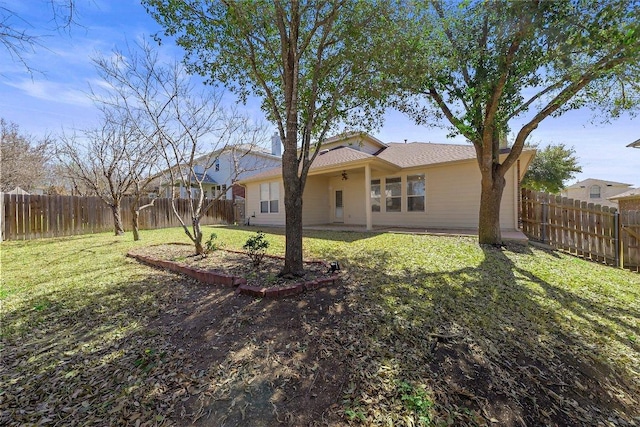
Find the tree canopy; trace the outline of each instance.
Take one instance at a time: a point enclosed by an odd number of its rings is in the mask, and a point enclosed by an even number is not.
[[[580,173],[582,170],[578,163],[578,159],[574,148],[568,148],[563,144],[549,145],[542,149],[538,149],[535,157],[531,163],[522,181],[522,186],[533,190],[556,194],[565,188],[565,183],[569,180],[575,177],[575,173]]]
[[[202,2],[194,0],[144,0],[151,14],[165,29],[165,33],[177,37],[177,43],[186,50],[186,58],[191,70],[206,76],[211,84],[220,82],[244,99],[251,95],[262,98],[262,109],[277,128],[284,146],[283,160],[284,200],[286,216],[286,250],[283,274],[301,274],[303,269],[302,258],[302,197],[308,171],[327,133],[338,129],[339,125],[347,126],[357,124],[359,129],[375,122],[382,116],[381,101],[386,96],[388,87],[381,71],[385,63],[384,52],[377,48],[386,35],[388,2],[348,0],[257,1],[251,0]]]
[[[576,108],[591,107],[600,112],[603,117],[614,117],[625,111],[637,112],[639,98],[640,45],[637,41],[640,30],[640,4],[637,0],[587,1],[468,1],[446,2],[434,0],[417,5],[408,12],[396,43],[399,48],[387,50],[408,59],[394,58],[402,67],[397,76],[406,95],[396,104],[420,123],[444,119],[454,135],[462,135],[474,144],[482,177],[479,232],[481,243],[500,243],[499,213],[505,173],[515,164],[527,139],[543,120]],[[510,153],[500,157],[500,141],[510,134],[514,135]]]

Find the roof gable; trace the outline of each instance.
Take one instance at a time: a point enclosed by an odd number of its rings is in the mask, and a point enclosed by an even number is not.
[[[327,140],[332,148],[326,148],[322,145],[323,149],[319,152],[310,168],[310,173],[336,168],[341,168],[369,163],[390,169],[401,169],[425,166],[441,165],[464,161],[476,161],[476,149],[470,144],[449,144],[416,142],[408,143],[393,143],[385,144],[366,134],[357,134],[355,139],[349,139],[353,136],[334,137]],[[361,151],[343,143],[347,141],[358,141],[357,137],[373,141],[379,149],[373,153]],[[242,182],[257,181],[280,176],[282,172],[281,166],[248,177]],[[535,150],[526,150],[522,153],[528,153],[530,158]],[[522,169],[522,174],[526,171],[526,166]]]
[[[361,151],[366,153],[373,154],[388,146],[386,144],[374,137],[364,132],[353,132],[349,133],[341,134],[324,140],[321,145],[321,151],[334,149],[340,147],[348,147],[357,151]]]
[[[572,189],[577,189],[594,185],[606,186],[621,187],[631,187],[631,184],[623,183],[619,182],[602,180],[598,179],[590,178],[586,179],[578,182],[572,185],[565,188],[565,190]]]

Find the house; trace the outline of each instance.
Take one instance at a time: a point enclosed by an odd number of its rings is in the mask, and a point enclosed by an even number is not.
[[[566,188],[561,192],[561,196],[577,200],[586,201],[590,203],[599,204],[603,206],[617,207],[617,203],[607,199],[626,191],[631,187],[631,184],[589,178],[585,180],[580,181]]]
[[[627,145],[627,147],[638,148],[640,148],[640,139],[637,140]]]
[[[236,181],[246,178],[265,169],[281,166],[281,144],[279,136],[274,134],[271,141],[271,152],[254,145],[239,145],[229,146],[202,156],[195,160],[194,172],[191,178],[192,182],[200,181],[206,198],[241,199],[245,198],[244,187],[236,185]],[[168,185],[169,177],[169,171],[164,171],[158,174],[159,179],[154,192],[165,197],[172,197],[172,190],[180,198],[187,198],[186,185],[179,178],[179,174],[175,175],[173,185]]]
[[[365,226],[368,230],[375,226],[393,226],[430,229],[477,229],[478,225],[481,187],[481,179],[474,146],[430,143],[385,143],[367,134],[354,133],[327,139],[309,171],[303,197],[303,225],[343,224]],[[267,171],[242,180],[247,189],[245,206],[251,225],[285,225],[284,192],[281,169]],[[519,184],[536,150],[524,150],[516,165],[506,173],[506,185],[502,199],[500,225],[505,231],[518,229],[519,203]]]
[[[609,200],[617,203],[620,212],[627,211],[633,211],[637,210],[640,211],[640,188],[632,188],[624,192],[608,198]]]

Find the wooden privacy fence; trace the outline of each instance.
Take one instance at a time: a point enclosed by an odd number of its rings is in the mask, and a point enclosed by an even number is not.
[[[2,205],[0,209],[2,217],[1,231],[3,240],[25,240],[105,232],[114,230],[114,223],[111,208],[97,197],[30,195],[16,195],[2,194],[0,198]],[[140,211],[139,221],[140,229],[154,229],[181,226],[171,207],[171,199],[157,198],[153,206]],[[234,208],[232,200],[217,200],[201,220],[202,225],[234,222]],[[125,230],[131,230],[132,215],[130,209],[133,199],[125,196],[121,205],[121,216]],[[189,216],[189,199],[176,199],[177,209],[187,225],[192,225]],[[151,198],[141,198],[140,205],[151,203]]]
[[[539,192],[523,189],[522,194],[522,230],[529,238],[593,261],[640,271],[640,211],[628,211],[618,212],[617,209]]]

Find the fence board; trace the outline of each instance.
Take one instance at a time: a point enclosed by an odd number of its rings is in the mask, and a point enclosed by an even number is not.
[[[1,193],[0,214],[3,221],[0,226],[3,240],[21,240],[95,233],[113,230],[113,218],[111,210],[103,201],[96,197],[29,195],[12,195]],[[171,199],[155,199],[154,205],[141,211],[140,218],[140,230],[181,226],[173,211]],[[234,222],[234,208],[232,200],[218,200],[213,202],[209,210],[202,215],[201,224],[206,225]],[[122,202],[121,211],[125,231],[130,231],[132,218],[131,208],[133,200],[126,196]],[[190,203],[185,199],[175,199],[176,209],[183,217],[187,226],[191,226]],[[141,198],[140,205],[146,205],[152,201],[148,198]]]
[[[522,193],[522,230],[530,239],[542,242],[593,261],[610,265],[621,265],[637,272],[640,268],[640,211],[629,211],[618,213],[616,209],[587,202],[557,197],[524,189]]]

